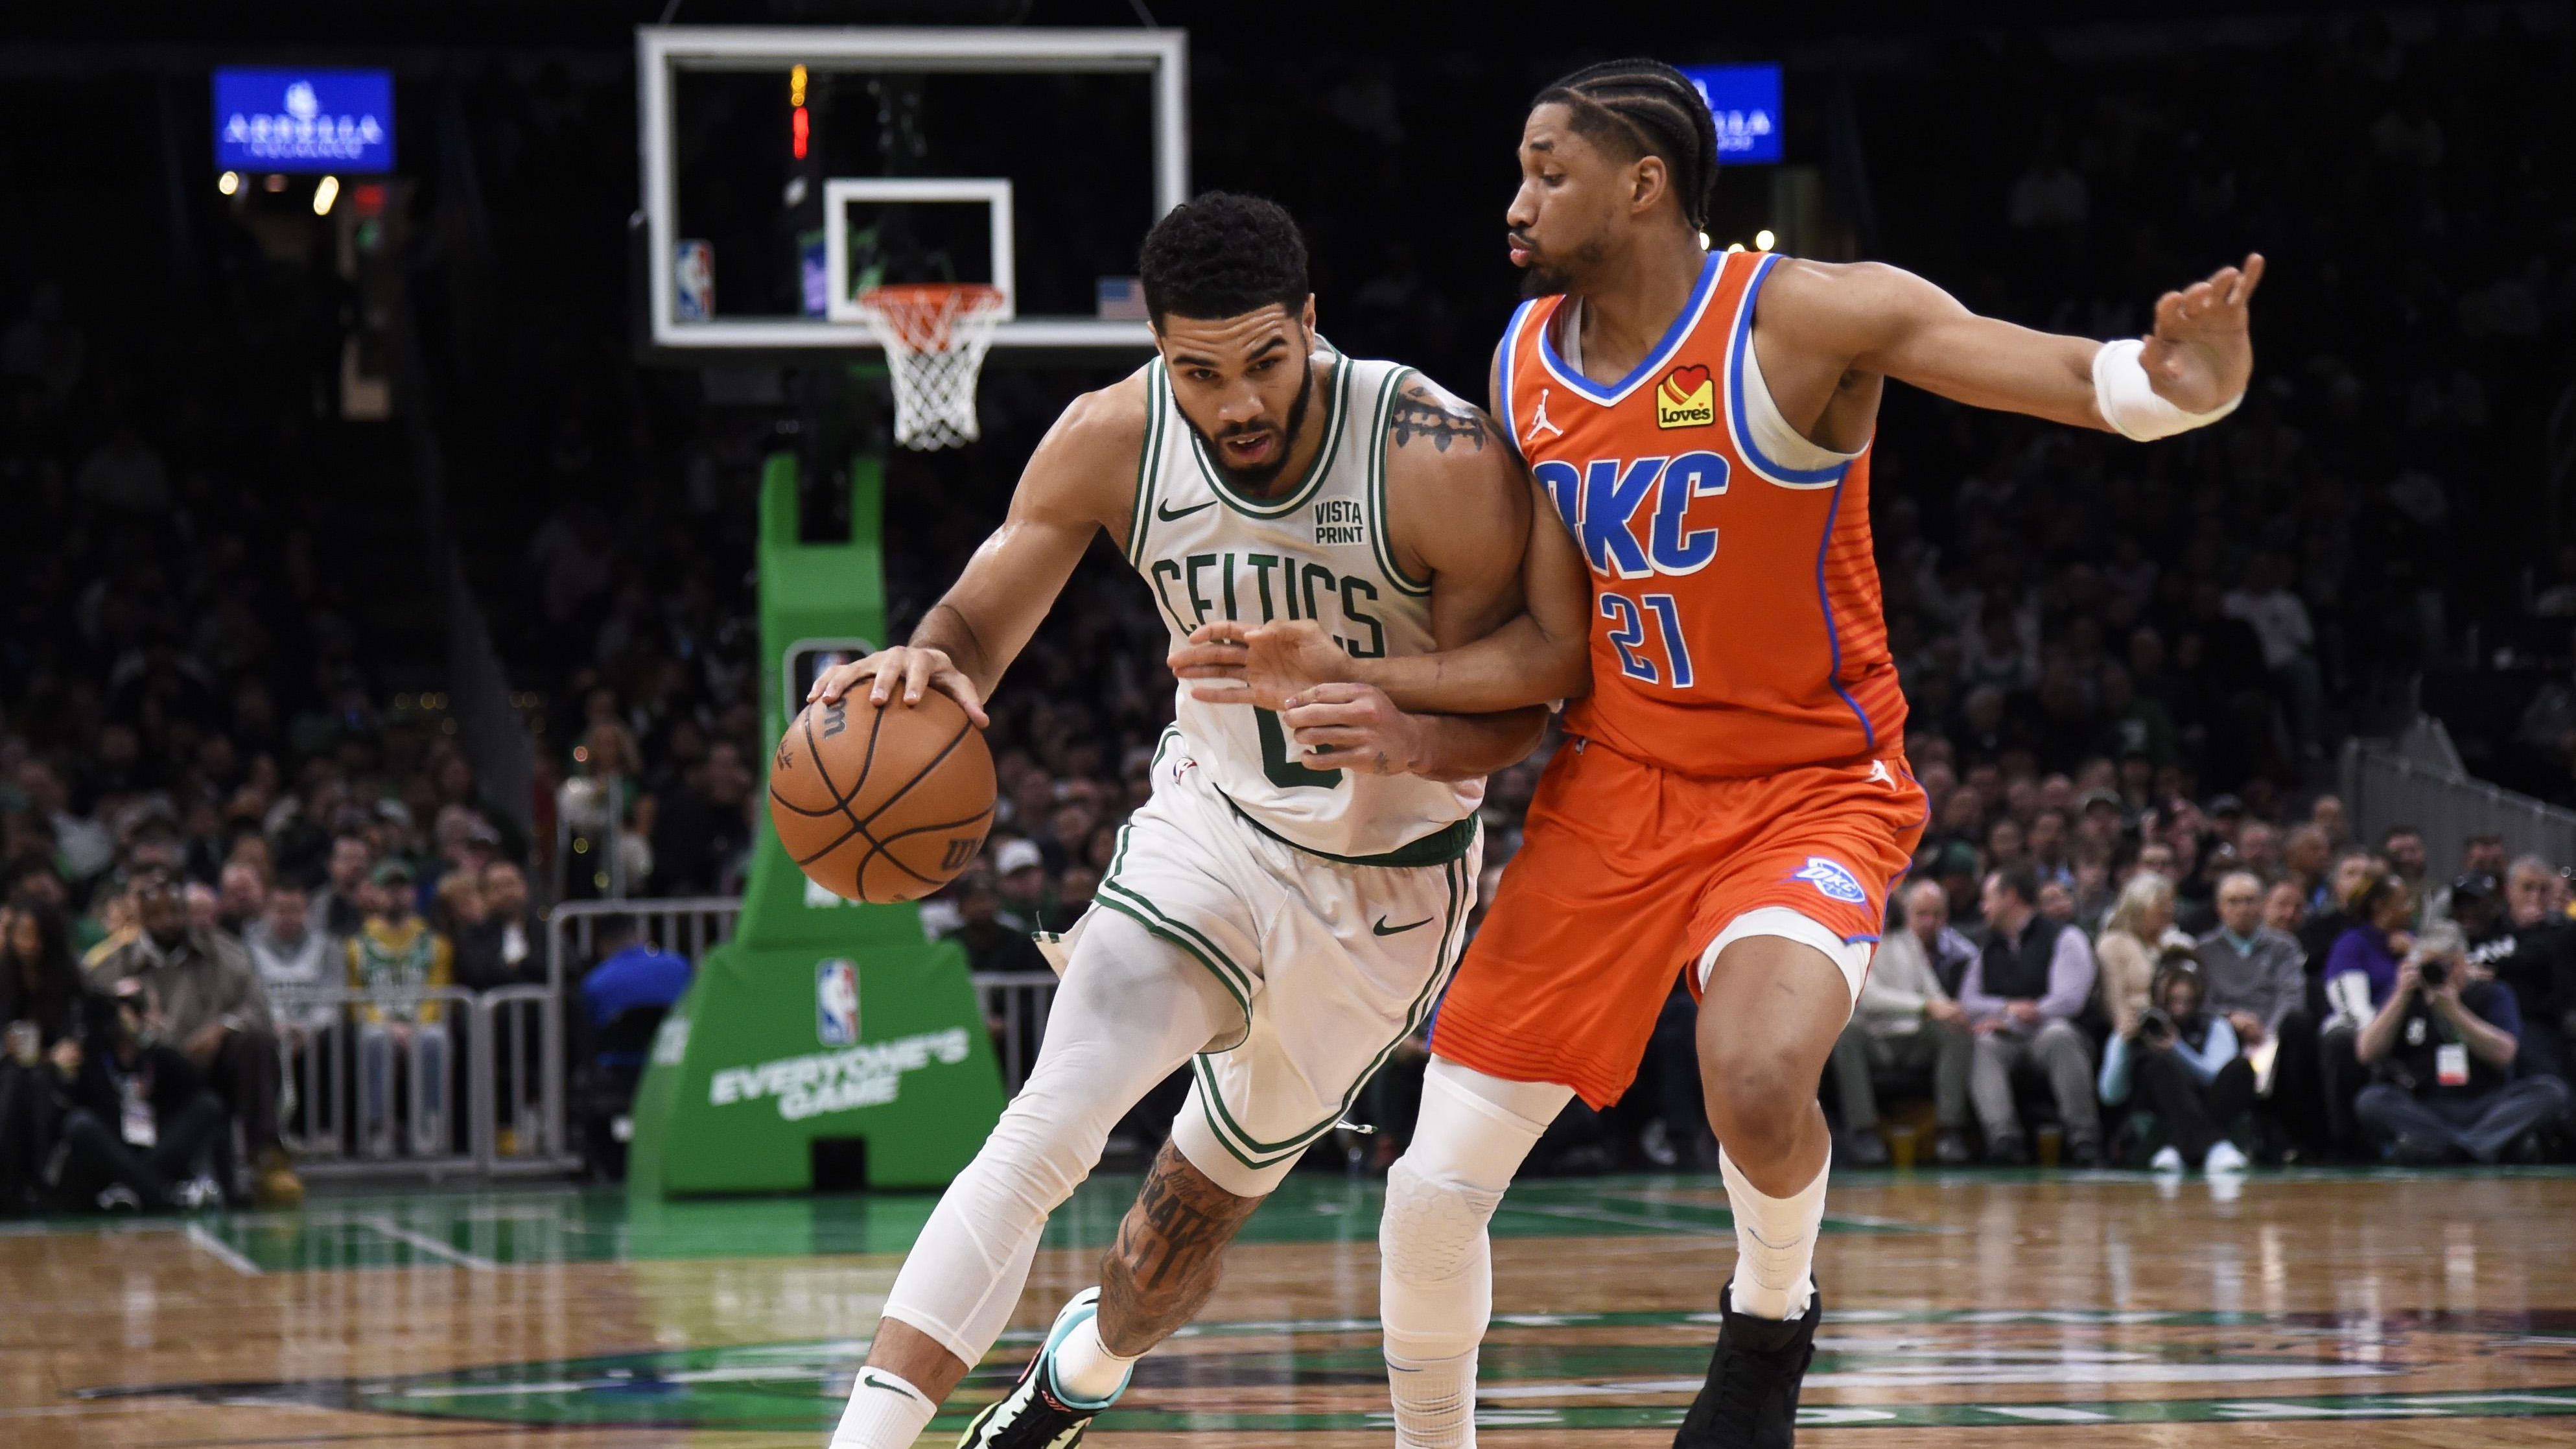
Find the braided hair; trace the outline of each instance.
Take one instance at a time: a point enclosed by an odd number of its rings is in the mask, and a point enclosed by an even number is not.
[[[1603,62],[1569,73],[1540,91],[1530,105],[1563,104],[1569,109],[1572,129],[1597,143],[1607,138],[1631,160],[1652,154],[1665,162],[1682,214],[1695,231],[1706,229],[1715,193],[1718,153],[1713,114],[1695,85],[1675,67],[1651,59],[1633,58]]]

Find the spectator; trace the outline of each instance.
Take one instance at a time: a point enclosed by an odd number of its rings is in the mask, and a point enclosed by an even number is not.
[[[2028,1150],[2010,1082],[2013,1071],[2024,1064],[2037,1065],[2047,1076],[2065,1133],[2068,1161],[2083,1167],[2099,1165],[2101,1140],[2091,1049],[2074,1019],[2084,1008],[2095,985],[2096,963],[2080,929],[2040,918],[2036,908],[2037,885],[2026,870],[1989,873],[1981,893],[1989,937],[1963,983],[1960,998],[1976,1036],[1969,1089],[1987,1141],[1987,1160],[2013,1164],[2028,1161]]]
[[[2140,870],[2124,886],[2095,944],[2100,1006],[2113,1034],[2130,1035],[2148,1004],[2156,963],[2168,948],[2189,946],[2191,939],[2174,928],[2175,895],[2171,880],[2153,871]]]
[[[447,1144],[448,1065],[453,1056],[444,1017],[446,1004],[423,994],[454,985],[453,944],[423,921],[414,907],[416,878],[410,864],[396,857],[380,864],[370,876],[371,915],[346,947],[348,984],[365,995],[356,1007],[362,1149],[372,1156],[390,1156],[395,1145],[392,1115],[395,1052],[407,1055],[412,1107],[408,1149],[417,1156],[439,1155]]]
[[[1884,1166],[1890,1153],[1878,1131],[1876,1081],[1883,1076],[1931,1070],[1937,1125],[1934,1160],[1947,1166],[1971,1161],[1968,1143],[1968,1074],[1972,1040],[1963,1010],[1944,987],[1934,961],[1974,959],[1975,948],[1948,925],[1946,896],[1937,883],[1925,880],[1909,887],[1903,895],[1903,925],[1889,934],[1876,953],[1852,1019],[1834,1048],[1833,1065],[1841,1102],[1845,1141],[1835,1149],[1837,1157],[1856,1166]]]
[[[2319,755],[2323,683],[2314,654],[2315,630],[2305,603],[2290,588],[2290,560],[2276,553],[2258,553],[2246,571],[2242,587],[2223,596],[2225,613],[2250,625],[2259,642],[2262,661],[2278,697],[2286,706],[2292,739],[2303,756]]]
[[[966,953],[970,970],[976,973],[1046,971],[1047,963],[1026,930],[1002,917],[1000,898],[988,880],[977,875],[964,883],[958,899],[963,924],[945,938],[959,943]]]
[[[2392,827],[2384,836],[2380,852],[2407,887],[2411,900],[2420,907],[2425,898],[2428,855],[2422,833],[2410,824]]]
[[[250,924],[243,938],[280,1036],[297,1048],[338,1023],[340,1010],[326,1000],[326,992],[341,985],[345,946],[313,929],[309,894],[300,886],[286,881],[268,894],[261,916]]]
[[[2263,925],[2264,886],[2251,871],[2235,871],[2220,878],[2216,897],[2220,925],[2197,941],[2194,953],[2201,969],[2195,991],[2205,992],[2207,1009],[2226,1019],[2242,1049],[2265,1061],[2289,1017],[2301,1013],[2304,995],[2304,953],[2294,938]]]
[[[756,782],[737,745],[718,740],[688,777],[687,784],[676,798],[659,804],[653,843],[654,893],[663,896],[717,895],[738,892],[753,838],[748,805]]]
[[[2248,1161],[2227,1134],[2252,1106],[2257,1079],[2253,1065],[2239,1053],[2239,1042],[2226,1016],[2204,1012],[2199,968],[2190,956],[2178,950],[2168,955],[2154,976],[2151,1005],[2132,1028],[2109,1038],[2099,1078],[2100,1097],[2107,1106],[2127,1102],[2133,1087],[2167,1139],[2153,1154],[2149,1166],[2159,1172],[2178,1172],[2195,1165],[2214,1175],[2244,1170]]]
[[[43,1169],[60,1130],[52,1078],[75,1070],[88,1014],[84,990],[61,913],[28,898],[0,908],[0,1215],[39,1210]]]
[[[2467,968],[2465,939],[2454,923],[2430,927],[2399,966],[2385,1001],[2359,1036],[2357,1054],[2377,1079],[2359,1094],[2354,1113],[2392,1161],[2427,1166],[2462,1156],[2490,1165],[2568,1115],[2571,1097],[2565,1081],[2544,1073],[2512,1079],[2518,1051],[2519,1016],[2509,987],[2472,978]]]
[[[2285,878],[2273,882],[2264,896],[2262,920],[2265,926],[2295,939],[2305,924],[2306,894],[2297,880]],[[2302,947],[2303,962],[2307,955]]]
[[[2336,859],[2308,903],[2308,918],[2300,933],[2300,941],[2307,958],[2312,979],[2311,1006],[2323,1000],[2320,981],[2337,941],[2359,922],[2348,907],[2371,878],[2374,861],[2366,851],[2348,851]]]
[[[237,861],[223,865],[219,879],[214,923],[218,929],[239,938],[262,916],[268,889],[266,877],[258,866],[247,861]]]
[[[1059,879],[1052,903],[1046,909],[1042,928],[1060,934],[1070,931],[1092,904],[1099,884],[1099,873],[1087,864],[1075,864],[1067,867]]]
[[[75,1064],[65,1091],[63,1184],[69,1196],[93,1199],[101,1210],[208,1206],[220,1200],[215,1182],[195,1166],[226,1125],[226,1109],[188,1056],[163,1044],[149,989],[140,978],[127,977],[115,983],[113,1011],[103,1011],[84,1045],[68,1055]]]
[[[2324,889],[2326,876],[2332,862],[2331,849],[2322,830],[2311,824],[2303,824],[2287,831],[2281,838],[2281,861],[2284,878],[2301,890],[2304,908],[2313,910],[2316,897]]]
[[[2386,1001],[2399,970],[2399,961],[2413,946],[2408,930],[2414,915],[2414,895],[2403,877],[2391,871],[2368,879],[2349,902],[2348,910],[2355,922],[2334,941],[2325,971],[2330,994],[2342,983],[2359,980],[2367,994],[2359,998],[2374,1009]],[[2369,1012],[2346,1011],[2360,1020],[2369,1020]]]
[[[2525,856],[2510,863],[2507,883],[2500,892],[2492,875],[2465,875],[2453,883],[2450,894],[2455,917],[2469,943],[2467,958],[2474,972],[2491,974],[2512,988],[2523,1023],[2524,1065],[2564,1076],[2567,1043],[2576,1026],[2576,925],[2552,906],[2561,877],[2537,856]]]
[[[602,958],[584,977],[580,988],[583,1018],[595,1038],[607,1035],[612,1024],[629,1012],[651,1010],[667,1012],[685,996],[694,972],[688,960],[659,950],[643,936],[633,916],[610,916],[600,923],[596,940]],[[603,1066],[641,1066],[640,1053],[634,1060],[598,1058]]]
[[[1038,846],[1026,840],[1014,839],[1003,842],[996,853],[995,868],[999,912],[997,919],[1022,935],[1037,929],[1045,908],[1046,880],[1043,856]]]
[[[494,985],[543,981],[548,967],[537,949],[543,940],[543,926],[531,909],[525,872],[508,860],[494,860],[480,874],[485,919],[474,932],[479,938],[475,958],[486,969],[496,969],[502,974],[476,989],[488,989]]]
[[[138,877],[134,889],[138,933],[88,969],[91,989],[109,995],[119,981],[140,979],[158,1013],[162,1032],[206,1079],[238,1124],[255,1161],[257,1201],[263,1206],[290,1206],[302,1200],[302,1187],[277,1135],[281,1065],[269,1006],[245,947],[230,937],[188,925],[180,884],[167,869],[153,869]]]
[[[356,935],[364,924],[367,912],[363,902],[369,876],[375,865],[375,849],[367,835],[356,830],[335,835],[331,840],[324,887],[313,895],[310,906],[313,932],[328,938],[344,939]]]
[[[2470,836],[2464,844],[2463,856],[2459,877],[2484,876],[2500,882],[2507,872],[2508,867],[2501,837],[2484,833]],[[2422,923],[2427,925],[2452,918],[2451,886],[2445,885],[2432,890],[2425,899]],[[2473,942],[2477,932],[2470,931]]]

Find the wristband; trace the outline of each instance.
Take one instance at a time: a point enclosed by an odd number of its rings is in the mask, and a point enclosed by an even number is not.
[[[2186,412],[2155,392],[2140,360],[2145,341],[2133,338],[2103,343],[2091,365],[2096,404],[2102,418],[2113,430],[2136,442],[2157,440],[2211,424],[2230,415],[2242,403],[2242,392],[2215,409],[2204,413]]]

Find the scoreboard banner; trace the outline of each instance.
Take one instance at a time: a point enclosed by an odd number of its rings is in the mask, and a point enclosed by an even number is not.
[[[252,172],[389,173],[395,168],[393,77],[389,71],[324,69],[289,70],[224,68],[213,72],[215,163],[221,169]]]
[[[1709,106],[1714,118],[1720,165],[1777,164],[1783,160],[1781,67],[1776,64],[1682,67]]]

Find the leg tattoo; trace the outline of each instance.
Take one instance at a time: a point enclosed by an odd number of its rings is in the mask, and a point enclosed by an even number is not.
[[[1262,1200],[1235,1196],[1212,1184],[1167,1142],[1157,1157],[1136,1202],[1123,1219],[1113,1247],[1104,1255],[1098,1327],[1104,1346],[1124,1358],[1140,1355],[1191,1319],[1210,1296],[1220,1277],[1220,1252]]]

